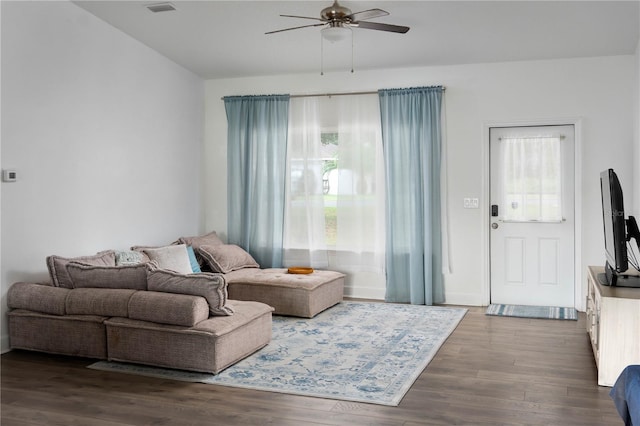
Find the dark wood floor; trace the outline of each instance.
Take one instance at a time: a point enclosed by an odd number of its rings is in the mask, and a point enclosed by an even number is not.
[[[610,388],[599,388],[596,383],[596,370],[582,314],[579,321],[536,320],[484,316],[484,308],[470,308],[466,316],[397,407],[391,407],[180,382],[85,369],[91,361],[78,358],[14,351],[1,356],[1,425],[267,425],[424,425],[431,424],[500,425],[622,425],[608,393]]]

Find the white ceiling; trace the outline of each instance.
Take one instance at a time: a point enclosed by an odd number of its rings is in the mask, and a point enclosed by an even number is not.
[[[354,28],[354,64],[355,70],[563,58],[634,54],[639,39],[640,10],[638,1],[392,1],[342,1],[342,5],[348,7],[354,12],[374,8],[386,9],[391,15],[373,21],[412,27],[408,33],[400,34]],[[206,79],[313,72],[320,72],[321,51],[320,28],[307,28],[268,35],[263,34],[272,30],[315,23],[309,20],[279,17],[284,14],[318,17],[321,9],[330,5],[332,1],[172,1],[178,11],[152,13],[144,6],[162,1],[74,1],[74,3]],[[324,65],[326,72],[337,69],[348,70],[351,62],[351,42],[346,41],[333,44],[324,43]]]

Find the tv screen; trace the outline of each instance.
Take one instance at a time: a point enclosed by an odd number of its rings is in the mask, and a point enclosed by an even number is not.
[[[626,229],[622,189],[618,177],[612,168],[602,172],[600,176],[601,186],[602,203],[604,230],[605,249],[607,261],[610,268],[619,273],[625,272],[628,268],[628,264],[626,240]]]

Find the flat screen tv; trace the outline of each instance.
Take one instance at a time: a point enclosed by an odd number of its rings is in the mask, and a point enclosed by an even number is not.
[[[635,239],[637,244],[640,235],[634,216],[625,219],[623,191],[617,175],[613,169],[607,169],[600,174],[605,249],[606,259],[604,276],[599,277],[599,281],[604,285],[626,287],[640,287],[640,277],[636,271],[628,273],[629,265],[629,255],[627,243],[631,238]],[[637,262],[632,262],[635,267]]]

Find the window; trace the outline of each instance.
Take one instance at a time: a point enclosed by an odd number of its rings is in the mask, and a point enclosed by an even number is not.
[[[503,154],[503,171],[504,181],[503,185],[504,215],[504,220],[513,221],[558,221],[562,220],[561,177],[560,168],[561,160],[560,137],[542,137],[510,138],[502,138],[501,143]]]
[[[384,272],[384,179],[379,107],[377,95],[355,95],[351,96],[296,98],[291,100],[287,157],[287,186],[284,239],[286,264],[308,264],[315,267],[332,267],[344,271],[362,270]]]

